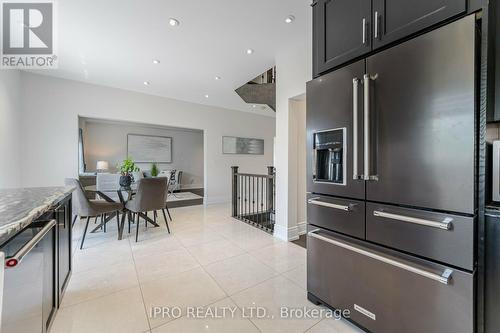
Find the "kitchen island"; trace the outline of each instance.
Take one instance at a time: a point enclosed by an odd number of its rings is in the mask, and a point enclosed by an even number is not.
[[[43,187],[39,188],[0,189],[0,249],[5,255],[5,271],[3,276],[1,333],[20,332],[48,332],[70,277],[72,268],[71,257],[72,246],[71,215],[71,194],[74,189],[70,187]]]

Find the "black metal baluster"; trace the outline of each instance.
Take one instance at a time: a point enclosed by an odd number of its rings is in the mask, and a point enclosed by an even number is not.
[[[257,180],[257,223],[260,224],[261,224],[260,216],[259,205],[259,185],[260,177],[258,177]]]
[[[255,221],[255,190],[254,188],[255,184],[255,176],[252,176],[252,220]]]
[[[240,184],[239,192],[240,190],[239,195],[240,204],[239,211],[240,209],[238,216],[240,219],[241,221],[241,215],[243,215],[243,176],[239,175],[240,179],[239,186]]]

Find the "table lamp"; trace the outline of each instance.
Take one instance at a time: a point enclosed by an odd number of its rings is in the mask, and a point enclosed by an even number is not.
[[[108,170],[109,166],[108,161],[97,161],[96,168],[97,172],[102,172]]]

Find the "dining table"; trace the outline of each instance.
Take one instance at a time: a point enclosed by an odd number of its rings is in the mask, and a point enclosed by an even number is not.
[[[101,189],[98,189],[96,185],[85,186],[84,190],[89,193],[95,194],[104,200],[110,202],[118,202],[122,203],[122,214],[119,226],[118,227],[118,240],[123,240],[123,233],[126,216],[130,221],[134,221],[132,214],[126,207],[126,203],[133,198],[133,197],[137,192],[137,183],[132,183],[131,185],[127,186],[116,185],[115,187],[111,187],[107,186],[105,190]],[[93,233],[101,229],[104,225],[115,217],[117,213],[108,214],[104,219],[102,219],[100,224],[90,232]],[[145,213],[136,213],[147,222],[151,224],[155,227],[159,227],[159,225]],[[112,198],[114,193],[118,195],[118,200]]]

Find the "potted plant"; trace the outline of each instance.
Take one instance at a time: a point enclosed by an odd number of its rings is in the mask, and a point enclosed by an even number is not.
[[[152,163],[151,170],[151,176],[153,177],[157,177],[159,173],[159,170],[156,163]]]
[[[121,176],[119,181],[120,185],[121,186],[125,187],[129,187],[131,184],[132,180],[131,173],[139,171],[139,169],[135,164],[131,157],[128,157],[128,158],[124,160],[119,168],[120,170]]]

